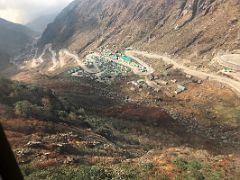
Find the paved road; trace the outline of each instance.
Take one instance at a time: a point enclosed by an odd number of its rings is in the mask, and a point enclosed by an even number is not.
[[[182,65],[178,63],[174,60],[166,56],[161,55],[157,54],[154,54],[142,51],[129,51],[128,53],[132,55],[134,58],[134,54],[136,54],[144,56],[148,58],[160,59],[164,61],[165,63],[169,64],[173,64],[175,68],[181,69],[181,70],[190,75],[197,77],[201,79],[207,79],[220,82],[221,83],[228,85],[232,90],[236,92],[239,97],[240,95],[240,82],[226,77],[210,73],[208,73],[191,69]]]

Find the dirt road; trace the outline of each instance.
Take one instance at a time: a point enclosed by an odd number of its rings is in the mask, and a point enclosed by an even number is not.
[[[57,55],[55,51],[54,52],[51,45],[49,48],[49,51],[52,55],[52,60],[53,66],[49,68],[48,72],[49,71],[55,71],[58,65],[58,61],[56,57],[56,55]]]
[[[154,73],[155,71],[153,68],[146,63],[140,59],[136,57],[132,56],[132,54],[127,51],[126,52],[125,51],[126,55],[130,57],[136,61],[147,69],[147,72],[142,72],[138,70],[139,71],[135,74],[142,75],[145,76],[143,75],[148,75]]]
[[[43,50],[41,55],[40,55],[37,59],[36,56],[38,49],[36,51],[34,57],[31,62],[30,67],[31,68],[37,68],[40,64],[44,62],[43,56],[45,55],[47,50],[51,47],[51,44],[47,44],[47,46],[46,44]]]
[[[161,55],[157,54],[150,53],[142,51],[128,51],[127,54],[132,56],[133,58],[135,54],[136,55],[140,55],[144,56],[148,58],[160,59],[164,61],[165,63],[169,64],[173,64],[175,68],[181,69],[181,70],[187,74],[197,77],[201,79],[206,79],[220,82],[221,83],[228,85],[232,90],[236,92],[239,97],[240,95],[240,82],[226,77],[210,73],[208,73],[191,69],[182,65],[178,63],[174,60],[166,56]]]
[[[72,53],[65,49],[65,50],[62,51],[63,53],[72,58],[75,59],[79,66],[81,66],[82,69],[87,72],[91,74],[96,74],[100,72],[102,71],[96,66],[98,65],[94,64],[93,63],[94,67],[95,68],[91,68],[91,69],[86,66],[80,58],[76,55]]]

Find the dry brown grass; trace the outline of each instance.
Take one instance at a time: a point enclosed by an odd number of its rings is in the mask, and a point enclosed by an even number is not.
[[[51,160],[47,160],[40,162],[35,162],[33,165],[34,168],[39,169],[44,169],[55,166],[57,165],[57,161],[54,159],[49,159]]]

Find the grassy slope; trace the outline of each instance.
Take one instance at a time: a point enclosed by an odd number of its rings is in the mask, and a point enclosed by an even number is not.
[[[50,91],[46,89],[11,81],[1,79],[0,84],[1,92],[0,96],[1,108],[1,120],[21,166],[23,172],[26,179],[92,179],[127,179],[174,179],[172,178],[184,179],[188,178],[193,179],[222,179],[226,177],[230,178],[236,176],[239,171],[236,165],[238,160],[236,155],[212,155],[206,151],[196,147],[186,148],[180,137],[174,131],[170,131],[160,123],[160,125],[156,122],[148,122],[148,118],[156,118],[154,117],[144,117],[139,119],[137,110],[132,111],[131,108],[115,110],[111,110],[101,117],[92,114],[86,113],[71,115],[67,109],[72,109],[71,112],[75,112],[76,107],[70,104],[65,100],[65,107],[61,107],[62,100]],[[22,117],[16,114],[9,119],[4,114],[9,107],[14,109],[14,104],[18,101],[27,100],[33,104],[43,107],[42,97],[51,99],[50,104],[54,107],[54,111],[65,110],[69,113],[66,119],[62,119],[56,115],[54,119],[45,119],[39,120],[34,116]],[[124,118],[124,113],[115,118],[110,118],[111,114],[120,110],[124,112],[126,109],[132,118]],[[30,142],[41,142],[41,146],[32,146],[27,144]],[[161,122],[161,118],[156,120]]]

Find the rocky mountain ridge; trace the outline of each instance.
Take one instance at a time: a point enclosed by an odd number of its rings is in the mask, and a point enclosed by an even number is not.
[[[224,0],[184,0],[180,1],[174,0],[151,0],[147,1],[135,0],[107,0],[103,1],[99,0],[75,0],[59,14],[54,22],[49,24],[38,43],[41,47],[49,43],[53,43],[56,49],[68,47],[80,54],[87,50],[91,50],[104,45],[116,45],[121,48],[125,48],[131,46],[140,49],[191,57],[192,58],[198,57],[209,56],[219,51],[236,50],[239,46],[240,40],[238,30],[240,25],[238,20],[240,15],[239,6],[239,1],[235,0],[226,1]]]

